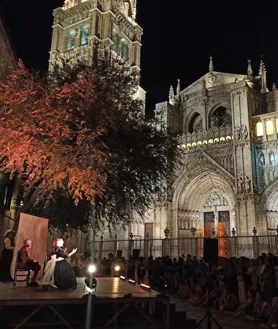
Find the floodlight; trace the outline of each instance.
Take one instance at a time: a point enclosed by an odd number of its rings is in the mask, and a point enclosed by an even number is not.
[[[119,265],[117,265],[115,267],[115,271],[117,272],[121,270],[119,269],[121,269]]]
[[[90,264],[88,267],[88,271],[91,275],[92,274],[96,272],[96,266],[94,264]]]

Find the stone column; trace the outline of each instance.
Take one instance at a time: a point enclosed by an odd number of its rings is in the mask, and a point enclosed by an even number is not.
[[[162,241],[162,255],[163,257],[168,256],[170,257],[171,255],[171,242],[169,238],[169,232],[170,232],[168,228],[167,227],[164,231],[165,237]]]
[[[232,230],[231,245],[231,255],[232,257],[236,257],[238,256],[237,253],[237,238],[235,234],[236,234],[236,232],[234,228]]]
[[[145,260],[147,260],[149,256],[149,234],[148,231],[144,240],[144,256]]]
[[[134,234],[130,233],[129,244],[129,250],[128,248],[129,252],[129,255],[127,256],[132,256],[133,251],[134,247],[133,249],[134,244],[133,235]]]
[[[196,228],[192,227],[191,230],[192,237],[190,239],[190,252],[191,256],[196,256],[197,258],[198,254],[198,238],[195,236],[196,232]]]
[[[231,86],[231,98],[233,129],[233,145],[234,159],[235,181],[237,192],[237,202],[236,206],[237,224],[239,224],[236,228],[239,235],[246,235],[250,234],[250,229],[256,226],[258,214],[256,210],[255,201],[256,197],[255,195],[253,177],[255,177],[254,173],[253,156],[254,151],[252,145],[251,134],[252,124],[251,120],[252,114],[252,108],[250,105],[251,92],[248,87],[245,81],[241,81]]]
[[[219,217],[217,209],[217,207],[215,207],[214,216],[215,217],[214,222],[215,226],[214,224],[215,236],[216,237],[218,237],[218,231],[219,221]]]
[[[100,263],[103,257],[103,236],[101,236],[99,244],[99,261]]]
[[[257,235],[257,231],[255,227],[254,226],[253,231],[252,243],[253,245],[253,258],[256,259],[258,258],[260,253],[259,248],[259,239]]]
[[[117,256],[117,247],[118,243],[117,238],[117,234],[115,235],[114,246],[114,251],[113,249],[114,256],[113,254],[114,258]]]
[[[278,255],[278,224],[276,230],[277,235],[275,237],[275,241],[276,251],[276,255]]]

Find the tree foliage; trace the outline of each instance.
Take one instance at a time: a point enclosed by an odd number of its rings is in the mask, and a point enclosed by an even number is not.
[[[2,110],[0,118],[0,170],[21,177],[25,207],[22,211],[30,211],[35,214],[48,217],[52,226],[65,229],[66,225],[72,228],[80,228],[85,231],[93,215],[95,225],[99,228],[103,225],[127,224],[136,212],[143,217],[151,203],[164,193],[165,181],[169,176],[178,151],[175,140],[170,133],[163,130],[158,131],[154,120],[144,120],[143,103],[134,96],[138,88],[139,74],[122,61],[107,55],[93,59],[95,64],[78,63],[74,66],[64,63],[62,68],[55,68],[47,81],[40,79],[39,75],[27,69],[20,60],[17,68],[9,78],[7,83],[0,86],[0,106]]]

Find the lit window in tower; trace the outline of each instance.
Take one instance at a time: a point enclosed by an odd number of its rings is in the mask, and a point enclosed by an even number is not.
[[[258,122],[256,125],[256,136],[259,137],[263,136],[264,132],[263,124],[262,122]]]
[[[81,30],[80,42],[82,46],[83,45],[88,44],[88,40],[89,34],[90,25],[88,24],[84,26],[83,26]]]
[[[67,50],[71,50],[75,48],[75,42],[76,32],[75,30],[71,30],[68,35],[67,40]]]
[[[269,135],[273,134],[274,132],[273,122],[272,120],[268,120],[266,123],[266,134]]]
[[[121,47],[121,56],[123,59],[128,60],[129,58],[129,49],[128,44],[124,41],[123,40]]]

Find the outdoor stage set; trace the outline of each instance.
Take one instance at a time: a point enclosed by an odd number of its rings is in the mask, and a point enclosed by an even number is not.
[[[64,291],[40,291],[36,289],[28,287],[24,284],[20,284],[14,287],[12,283],[0,283],[0,329],[12,328],[14,329],[25,328],[66,328],[73,329],[78,328],[83,329],[85,320],[88,293],[84,284],[84,279],[78,279],[78,289],[72,292]],[[93,328],[107,328],[117,326],[119,329],[122,325],[126,328],[140,327],[149,328],[170,328],[170,296],[160,295],[157,292],[143,289],[139,286],[119,278],[101,277],[97,279],[97,286],[92,306]]]
[[[21,213],[19,225],[16,237],[14,253],[11,269],[11,276],[15,278],[15,283],[0,283],[0,329],[11,328],[15,329],[26,328],[53,328],[84,329],[88,300],[88,290],[85,284],[85,279],[78,279],[78,288],[73,291],[45,291],[27,286],[26,282],[17,282],[17,272],[16,268],[18,251],[22,246],[25,239],[32,239],[31,258],[36,259],[40,264],[44,264],[45,260],[48,226],[48,220]],[[135,281],[123,278],[105,277],[98,277],[91,310],[93,328],[123,327],[128,328],[180,328],[195,329],[196,321],[186,320],[186,312],[176,312],[174,303],[170,303],[170,297],[151,290],[149,286],[135,284]],[[182,327],[176,326],[180,322]],[[42,277],[43,271],[39,273]]]

